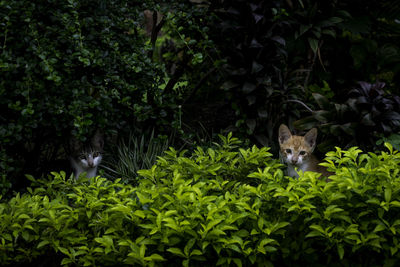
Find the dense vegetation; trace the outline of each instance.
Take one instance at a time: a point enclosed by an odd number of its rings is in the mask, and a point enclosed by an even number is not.
[[[307,130],[316,125],[323,134],[318,151],[326,152],[336,145],[346,147],[354,145],[371,150],[387,140],[398,146],[400,121],[399,108],[400,26],[396,20],[400,8],[389,1],[346,2],[288,1],[167,1],[76,1],[70,0],[60,4],[53,1],[34,3],[27,1],[1,1],[0,101],[1,177],[4,192],[10,185],[10,181],[19,188],[23,186],[24,174],[42,175],[55,160],[62,158],[62,145],[70,134],[84,140],[98,128],[104,129],[109,136],[127,137],[129,132],[144,134],[156,128],[156,135],[173,136],[172,143],[178,146],[190,145],[221,131],[233,131],[255,143],[270,147],[276,152],[276,128],[282,122],[296,125],[299,130]]]
[[[399,260],[399,231],[400,185],[399,174],[400,154],[387,143],[387,152],[366,154],[354,147],[346,151],[338,148],[328,154],[326,166],[336,173],[329,182],[318,179],[318,174],[309,172],[301,174],[298,179],[284,176],[279,164],[265,148],[242,149],[237,138],[223,137],[222,144],[204,150],[199,146],[193,153],[181,152],[170,149],[151,169],[140,171],[140,184],[136,187],[122,184],[120,180],[112,182],[102,178],[79,181],[65,179],[65,173],[53,173],[54,177],[47,180],[33,180],[35,186],[23,195],[19,194],[6,203],[0,204],[0,258],[3,263],[43,262],[48,266],[70,265],[87,266],[141,265],[148,266],[199,266],[205,262],[212,265],[235,266],[259,265],[264,266],[302,264],[325,265],[332,266],[339,262],[341,266],[367,265],[372,266],[391,266]]]
[[[194,266],[205,260],[223,265],[314,263],[332,265],[341,258],[344,265],[394,263],[398,257],[399,160],[400,138],[400,4],[393,1],[239,0],[141,1],[133,0],[43,1],[11,0],[0,2],[0,263],[23,265],[30,261],[41,264],[103,265],[117,262],[121,264],[162,265],[166,262]],[[281,166],[277,162],[277,129],[282,122],[301,132],[316,127],[319,131],[318,146],[315,153],[321,157],[328,151],[326,165],[336,173],[331,182],[320,181],[315,173],[302,174],[298,180],[283,175]],[[102,177],[87,181],[71,181],[59,165],[65,166],[65,145],[71,136],[85,141],[99,128],[106,134],[104,166],[99,170]],[[229,135],[218,145],[213,143],[220,132],[225,136],[232,131],[243,143]]]

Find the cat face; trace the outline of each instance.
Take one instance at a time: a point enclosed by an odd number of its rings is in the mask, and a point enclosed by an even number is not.
[[[282,124],[279,129],[279,135],[280,153],[282,158],[286,164],[290,164],[296,166],[300,166],[308,160],[316,146],[317,129],[313,128],[303,136],[292,135],[289,129],[286,125]]]
[[[102,134],[96,132],[92,139],[87,143],[83,143],[74,139],[70,139],[70,153],[71,163],[73,168],[75,172],[76,178],[81,172],[86,172],[88,177],[92,177],[96,175],[97,167],[101,163],[102,157],[103,147],[104,143]]]
[[[97,150],[92,147],[87,147],[78,157],[78,161],[82,168],[87,169],[93,168],[97,167],[100,163],[102,159],[102,155],[100,151]]]

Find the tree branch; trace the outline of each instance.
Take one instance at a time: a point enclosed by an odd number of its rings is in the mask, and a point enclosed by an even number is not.
[[[153,25],[151,35],[151,42],[152,48],[150,52],[149,50],[149,57],[152,58],[155,50],[155,47],[158,35],[162,27],[165,23],[165,20],[163,16],[158,24],[157,25],[158,17],[158,13],[157,11],[153,11],[153,17],[152,15],[153,21]]]

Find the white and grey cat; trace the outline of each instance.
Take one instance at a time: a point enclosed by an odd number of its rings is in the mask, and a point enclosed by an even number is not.
[[[74,172],[74,177],[77,179],[82,173],[86,173],[86,177],[90,178],[96,176],[98,167],[101,162],[102,158],[104,142],[103,135],[98,130],[88,143],[83,143],[75,139],[70,139],[70,153],[69,157],[72,168]]]

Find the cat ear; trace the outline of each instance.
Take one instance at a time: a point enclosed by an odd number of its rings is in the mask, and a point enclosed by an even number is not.
[[[305,134],[304,138],[307,143],[308,143],[311,148],[311,152],[315,149],[317,136],[317,129],[315,128],[313,128]]]
[[[292,137],[292,135],[289,129],[286,125],[282,124],[281,124],[279,128],[279,143],[282,144],[286,141]]]
[[[95,134],[92,139],[92,145],[99,148],[101,150],[103,149],[104,143],[103,135],[101,131],[97,130]]]
[[[76,138],[72,137],[69,140],[69,150],[72,152],[80,151],[83,145],[82,142],[78,141]]]

